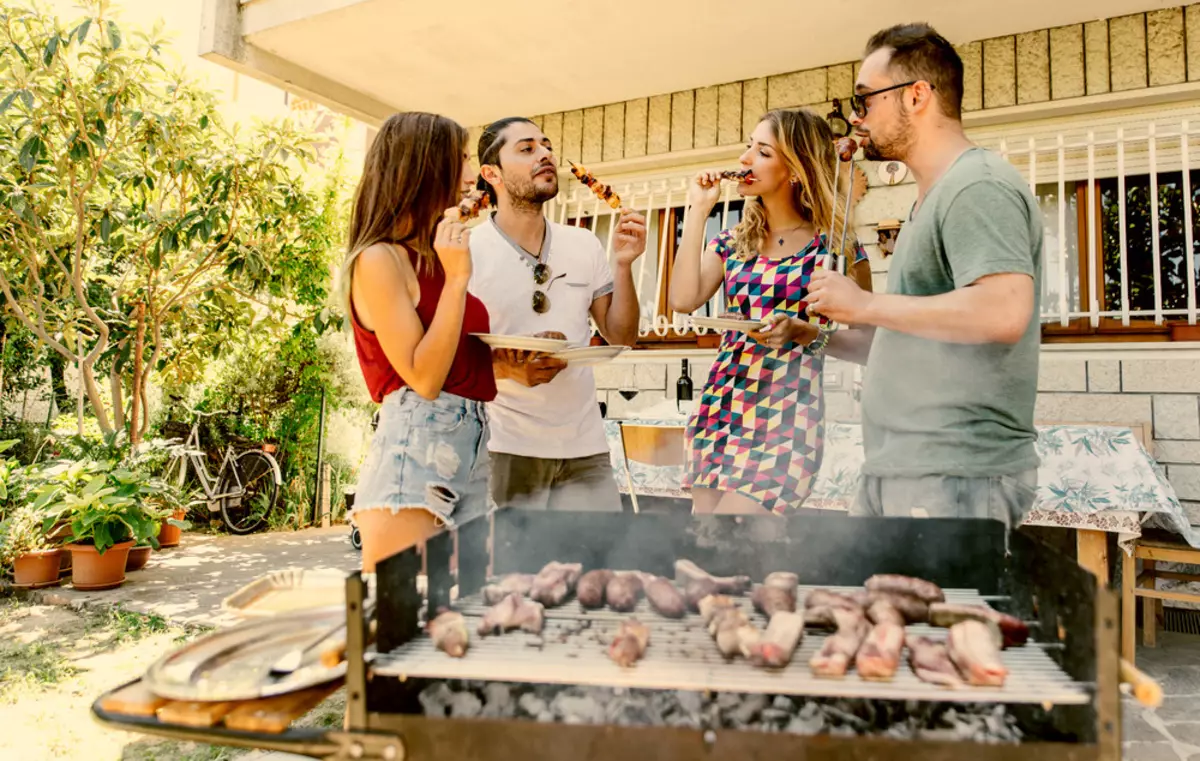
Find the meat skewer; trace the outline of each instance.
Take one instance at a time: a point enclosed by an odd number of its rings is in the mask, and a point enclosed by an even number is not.
[[[720,177],[723,179],[749,183],[754,181],[751,170],[747,169],[739,170],[728,170],[720,172]]]
[[[489,206],[489,197],[486,191],[478,189],[473,189],[467,193],[457,207],[460,222],[465,222],[475,218],[484,210]]]
[[[635,608],[642,592],[642,582],[638,576],[632,573],[612,575],[605,588],[605,597],[610,609],[617,612],[630,612]]]
[[[1024,622],[1015,617],[984,606],[943,603],[936,603],[929,606],[929,622],[935,626],[950,627],[964,620],[975,620],[994,624],[1000,629],[1003,649],[1024,645],[1029,638],[1029,628]]]
[[[604,569],[596,569],[583,574],[576,585],[576,597],[584,608],[594,609],[603,607],[605,603],[605,589],[613,575],[612,571]]]
[[[578,563],[567,564],[551,561],[534,578],[530,592],[530,598],[548,607],[555,607],[562,604],[573,590],[582,572],[582,565]]]
[[[615,210],[619,210],[621,206],[621,200],[611,186],[598,181],[586,167],[569,160],[572,174],[585,185],[599,198]]]
[[[461,613],[443,609],[436,617],[427,623],[426,629],[436,647],[452,657],[459,658],[463,657],[469,645],[469,635],[465,620]]]
[[[970,619],[958,623],[950,628],[947,643],[949,657],[959,670],[969,684],[979,686],[1003,686],[1008,672],[1000,659],[998,637],[994,627],[974,619]]]
[[[833,197],[831,207],[832,212],[829,231],[826,238],[826,247],[828,260],[826,267],[841,273],[840,250],[835,254],[832,249],[836,231],[836,211],[838,207],[838,198],[840,190],[840,178],[841,164],[852,160],[857,144],[852,137],[844,137],[836,140],[834,144],[836,158],[833,187]],[[853,195],[852,181],[848,186],[847,193],[849,197]],[[849,220],[844,219],[843,237]]]
[[[811,658],[809,664],[814,675],[824,677],[843,677],[854,659],[869,629],[867,622],[861,612],[842,609],[833,609],[833,615],[837,622],[837,632],[827,637],[822,646]]]
[[[855,657],[855,668],[863,679],[888,681],[893,678],[900,662],[905,640],[905,631],[903,623],[885,620],[872,628],[861,645]]]
[[[643,591],[652,608],[661,615],[668,618],[681,618],[686,614],[688,606],[683,594],[668,579],[647,574],[642,575]]]
[[[649,627],[632,618],[621,623],[608,649],[609,657],[620,666],[629,667],[642,658],[649,643],[650,635]]]
[[[793,612],[781,611],[772,617],[766,630],[758,641],[749,647],[748,657],[754,665],[775,668],[781,668],[788,665],[796,648],[802,639],[804,626],[804,616]]]
[[[904,594],[916,597],[929,604],[945,601],[944,593],[938,585],[923,579],[893,574],[878,574],[871,577],[866,581],[865,586],[869,592],[892,593]]]
[[[544,610],[543,605],[513,593],[486,611],[477,631],[480,636],[485,637],[491,634],[499,634],[517,628],[536,634],[541,632],[544,625]]]
[[[498,603],[510,594],[514,593],[524,596],[529,595],[535,576],[531,574],[508,574],[482,588],[482,594],[484,601],[487,605],[494,605]]]
[[[918,679],[931,684],[952,688],[963,687],[963,682],[956,667],[950,658],[945,643],[932,640],[926,637],[915,636],[907,638],[908,661]]]
[[[751,589],[751,579],[747,576],[718,577],[710,574],[702,569],[690,560],[677,560],[675,564],[677,582],[682,579],[691,580],[707,579],[715,584],[719,593],[724,594],[743,594]]]

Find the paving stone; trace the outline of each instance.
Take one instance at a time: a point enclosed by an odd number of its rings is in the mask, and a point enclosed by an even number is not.
[[[1165,697],[1163,705],[1155,709],[1155,715],[1166,723],[1174,735],[1174,730],[1172,726],[1182,722],[1200,722],[1200,695],[1188,695],[1186,696],[1177,696]]]
[[[1161,742],[1169,739],[1160,730],[1146,722],[1142,715],[1145,710],[1135,703],[1126,702],[1123,706],[1122,715],[1122,741],[1129,743],[1142,743]]]
[[[1196,710],[1192,716],[1193,721],[1181,723],[1178,722],[1167,724],[1167,729],[1171,737],[1178,741],[1191,745],[1200,747],[1200,720],[1200,710]]]
[[[1124,761],[1182,761],[1181,757],[1177,754],[1171,742],[1133,742],[1131,743],[1124,743],[1122,757]]]
[[[1163,688],[1164,695],[1171,696],[1187,696],[1200,694],[1200,667],[1191,665],[1177,666],[1172,667],[1162,674],[1156,676]],[[1138,666],[1143,665],[1139,659]]]

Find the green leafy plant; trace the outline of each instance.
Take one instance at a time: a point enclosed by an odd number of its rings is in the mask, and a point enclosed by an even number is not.
[[[15,560],[26,554],[50,548],[52,544],[48,538],[46,529],[43,524],[42,514],[31,505],[22,505],[0,522],[0,567],[11,567]]]

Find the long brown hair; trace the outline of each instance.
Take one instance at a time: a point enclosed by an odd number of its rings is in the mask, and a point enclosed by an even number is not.
[[[393,115],[384,122],[367,151],[362,175],[355,194],[351,216],[346,255],[342,264],[340,285],[347,308],[349,303],[350,277],[354,262],[360,252],[372,245],[383,242],[401,243],[418,252],[418,270],[433,271],[437,262],[433,244],[436,227],[444,211],[458,204],[461,190],[463,157],[468,144],[468,131],[454,120],[432,113],[406,112]]]
[[[835,219],[836,240],[827,241],[828,250],[833,253],[840,243],[842,229],[845,222],[844,193],[849,190],[852,171],[844,167],[839,180],[839,197],[844,200],[834,208],[834,170],[836,158],[833,132],[823,118],[808,109],[790,110],[780,109],[767,112],[760,120],[770,124],[779,152],[788,167],[799,179],[792,187],[792,203],[804,220],[815,228],[818,235],[828,233]],[[741,222],[734,228],[735,251],[740,258],[748,258],[757,254],[767,234],[767,220],[761,200],[756,197],[746,198]],[[856,246],[854,234],[846,235],[846,250],[853,252]]]

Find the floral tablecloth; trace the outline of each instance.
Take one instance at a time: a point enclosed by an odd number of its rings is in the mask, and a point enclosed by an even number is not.
[[[1200,533],[1190,525],[1181,505],[1160,466],[1139,443],[1129,427],[1054,425],[1039,427],[1037,450],[1041,459],[1037,500],[1025,524],[1114,532],[1128,552],[1132,540],[1141,535],[1142,523],[1149,522],[1182,535],[1193,547],[1200,547]],[[826,449],[814,488],[804,507],[847,511],[856,497],[863,458],[861,425],[834,422],[826,427]],[[630,468],[634,490],[638,495],[689,498],[688,492],[681,488],[683,467],[655,467],[633,462]],[[684,418],[656,419],[605,420],[614,476],[622,492],[629,491],[619,424],[683,426]]]

